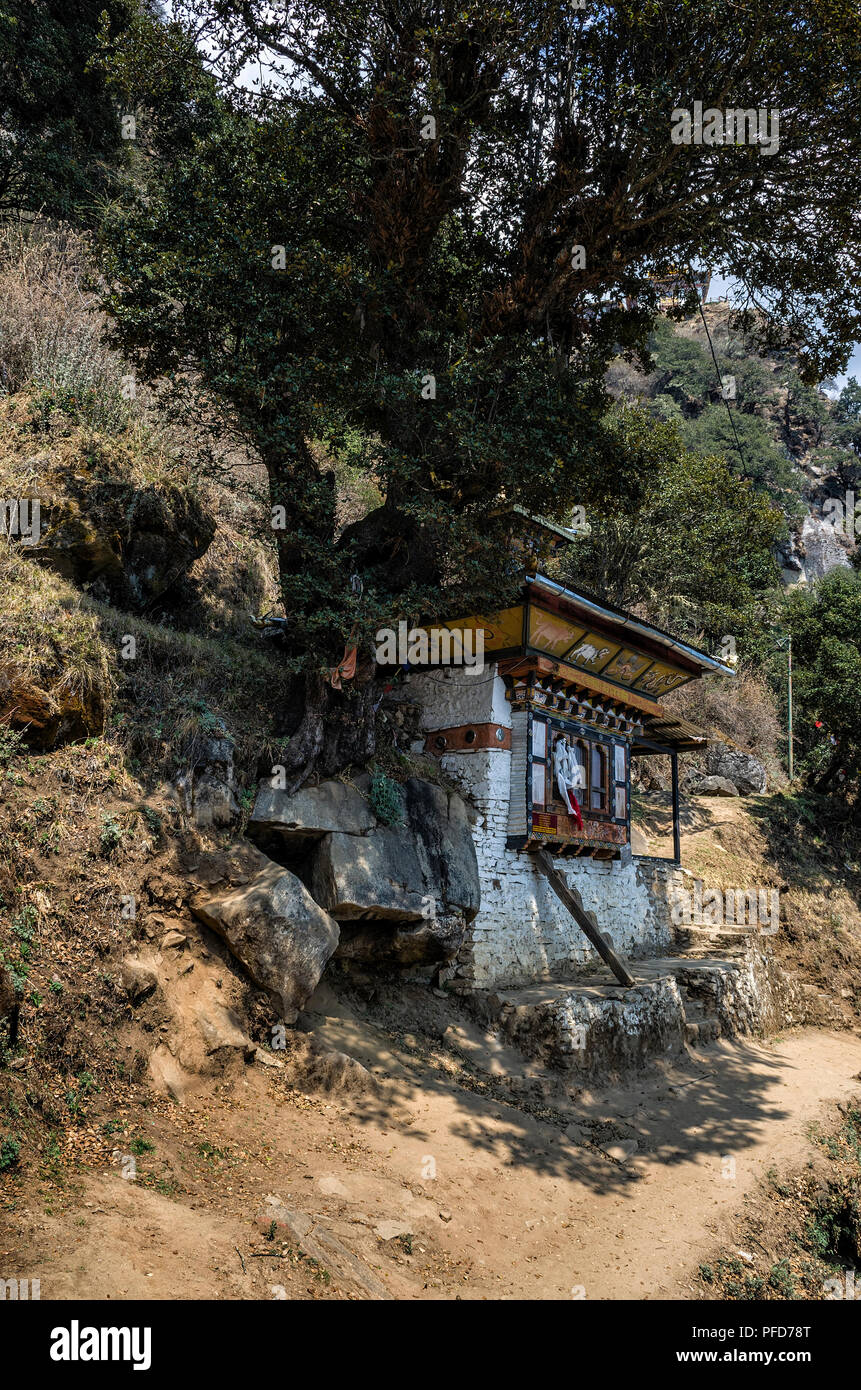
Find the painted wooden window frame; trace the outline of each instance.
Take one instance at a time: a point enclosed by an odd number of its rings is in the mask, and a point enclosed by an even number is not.
[[[630,809],[630,750],[626,740],[599,732],[577,722],[532,710],[528,723],[527,794],[527,820],[533,812],[549,810],[553,801],[559,799],[552,784],[552,752],[555,735],[566,733],[571,743],[582,745],[586,754],[586,785],[581,788],[578,798],[583,815],[595,820],[609,821],[628,826]],[[604,791],[601,810],[592,808],[592,755],[597,747],[605,770]],[[537,768],[543,768],[544,800],[539,804],[533,794]],[[536,753],[535,726],[544,726],[542,752]],[[624,815],[616,814],[617,792],[621,788],[624,793]],[[618,757],[620,751],[623,756],[624,777],[617,778]]]

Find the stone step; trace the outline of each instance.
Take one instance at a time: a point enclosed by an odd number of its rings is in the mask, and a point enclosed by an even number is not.
[[[701,1045],[717,1041],[722,1035],[720,1020],[707,1006],[704,1000],[691,990],[690,986],[681,983],[680,992],[682,997],[685,1020],[684,1030],[686,1042],[690,1045]]]
[[[685,1029],[685,1039],[688,1044],[695,1046],[717,1041],[721,1036],[720,1022],[716,1017],[703,1015],[700,1019],[692,1019],[686,1016]]]

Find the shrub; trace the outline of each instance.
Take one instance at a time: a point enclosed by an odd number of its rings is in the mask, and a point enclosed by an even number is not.
[[[375,816],[385,825],[396,825],[401,823],[403,816],[401,799],[397,783],[381,772],[372,772],[368,796],[368,802]]]
[[[21,1142],[17,1137],[9,1135],[0,1140],[0,1172],[10,1171],[18,1166],[20,1159]]]

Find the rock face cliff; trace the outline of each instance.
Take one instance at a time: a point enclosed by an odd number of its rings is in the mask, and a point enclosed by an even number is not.
[[[221,937],[255,983],[277,1001],[284,1021],[292,1024],[318,984],[331,957],[432,971],[455,956],[480,905],[480,882],[466,805],[457,794],[415,777],[397,789],[399,809],[395,824],[380,824],[363,793],[369,779],[360,776],[356,786],[330,780],[290,795],[270,783],[261,785],[248,830],[267,852],[244,846],[240,871],[214,878],[215,893],[202,890],[193,904],[195,915]],[[199,878],[200,864],[190,867]]]
[[[861,529],[861,516],[854,526],[855,497],[861,497],[861,433],[857,389],[850,385],[840,396],[803,384],[791,351],[761,358],[732,326],[731,305],[723,299],[704,304],[702,313],[676,324],[661,317],[650,340],[655,369],[648,374],[620,360],[609,369],[608,386],[614,396],[641,403],[659,418],[674,420],[687,442],[696,449],[736,456],[736,446],[727,434],[726,401],[721,398],[711,351],[716,351],[722,379],[733,383],[728,404],[744,447],[746,468],[788,518],[788,532],[776,556],[785,585],[815,582],[837,566],[850,564]]]

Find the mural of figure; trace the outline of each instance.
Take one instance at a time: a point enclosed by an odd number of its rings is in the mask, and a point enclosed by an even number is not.
[[[554,775],[561,799],[567,810],[575,819],[582,833],[583,827],[579,804],[575,793],[582,788],[584,781],[583,768],[568,742],[567,735],[561,733],[555,741],[553,757]]]

